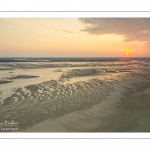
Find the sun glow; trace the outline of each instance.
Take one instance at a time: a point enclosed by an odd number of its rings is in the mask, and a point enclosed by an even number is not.
[[[131,52],[131,49],[125,49],[124,51],[127,57]]]

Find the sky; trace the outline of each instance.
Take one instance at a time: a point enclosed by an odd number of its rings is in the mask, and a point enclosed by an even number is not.
[[[0,18],[0,57],[125,57],[128,52],[128,57],[150,57],[150,18]]]

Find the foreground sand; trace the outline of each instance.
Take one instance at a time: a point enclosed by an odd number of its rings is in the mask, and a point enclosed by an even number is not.
[[[99,104],[94,106],[91,108],[84,110],[80,111],[76,111],[72,113],[64,115],[64,116],[51,119],[48,119],[40,123],[26,129],[21,131],[25,132],[35,132],[39,131],[44,132],[100,132],[98,131],[105,132],[142,132],[149,132],[150,130],[150,117],[149,119],[150,113],[150,108],[149,110],[150,102],[150,92],[149,88],[150,82],[149,80],[135,80],[127,82],[126,82],[119,84],[107,99],[103,101]]]
[[[60,63],[42,62],[36,63],[15,63],[10,65],[6,63],[2,68],[7,70],[2,70],[0,76],[0,131],[5,132],[81,132],[130,132],[135,131],[140,132],[149,131],[149,125],[150,95],[150,70],[148,69],[150,61],[134,61],[122,61],[116,62],[112,61],[104,62],[94,62]],[[14,121],[18,123],[16,130],[5,129],[4,121]]]

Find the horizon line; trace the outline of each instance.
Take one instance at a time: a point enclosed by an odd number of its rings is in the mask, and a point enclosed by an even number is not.
[[[139,56],[141,57],[137,56],[74,56],[76,57],[70,56],[48,56],[50,57],[44,56],[24,56],[26,57],[22,56],[11,56],[13,57],[9,56],[7,56],[1,57],[0,55],[0,59],[3,58],[150,58],[150,56]]]

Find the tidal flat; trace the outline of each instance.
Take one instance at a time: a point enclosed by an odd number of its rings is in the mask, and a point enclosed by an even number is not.
[[[101,61],[78,61],[46,62],[42,61],[36,62],[0,62],[0,124],[1,122],[0,132],[150,132],[150,117],[150,60],[148,59],[133,59],[122,59],[114,60],[108,59]],[[17,130],[3,130],[7,127],[3,123],[6,121],[12,122],[13,121],[17,122]]]

